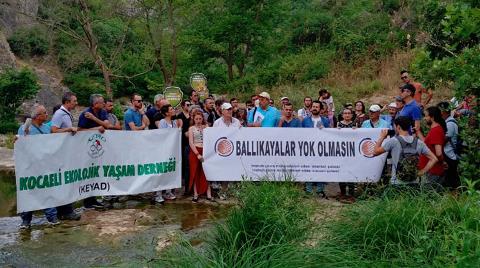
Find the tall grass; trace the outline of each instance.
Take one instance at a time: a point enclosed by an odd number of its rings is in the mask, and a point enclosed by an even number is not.
[[[477,193],[471,195],[465,194],[455,197],[448,194],[443,195],[432,191],[400,190],[389,190],[381,198],[361,202],[347,209],[342,217],[329,227],[330,234],[327,240],[319,245],[318,251],[325,256],[341,253],[345,259],[351,259],[356,266],[373,265],[379,266],[390,265],[400,267],[413,267],[424,266],[443,267],[447,266],[468,267],[480,267],[480,199]]]
[[[302,198],[302,191],[292,183],[271,182],[243,183],[238,195],[239,204],[225,221],[212,230],[202,246],[194,248],[188,241],[182,241],[171,248],[162,258],[158,265],[173,267],[480,267],[480,193],[473,191],[469,191],[457,196],[435,192],[431,190],[404,188],[386,188],[383,194],[357,203],[345,208],[339,217],[318,223],[327,225],[326,228],[315,228],[310,199]],[[313,236],[316,241],[311,244]]]
[[[169,266],[180,267],[293,267],[303,266],[308,262],[306,252],[301,250],[301,244],[310,233],[312,225],[311,215],[313,210],[309,202],[303,199],[303,193],[291,182],[243,182],[238,192],[238,207],[234,209],[224,223],[217,225],[209,236],[201,249],[195,249],[186,240],[175,246],[162,258],[161,264]]]

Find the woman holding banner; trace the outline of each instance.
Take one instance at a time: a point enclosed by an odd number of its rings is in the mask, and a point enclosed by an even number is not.
[[[202,165],[203,159],[203,132],[207,125],[205,118],[202,112],[198,110],[193,112],[191,117],[193,122],[192,122],[188,132],[190,149],[191,149],[189,154],[190,172],[189,189],[191,190],[193,186],[194,195],[192,201],[192,202],[197,203],[200,195],[206,193],[208,201],[213,201],[211,194],[211,189],[209,184],[206,179],[203,169]]]
[[[176,113],[173,107],[169,104],[168,104],[161,107],[160,111],[164,118],[159,121],[156,122],[159,129],[177,128],[181,128],[182,126],[182,121],[173,119]],[[168,200],[174,200],[177,198],[176,197],[173,190],[171,189],[165,191],[165,195],[163,197]],[[162,195],[162,191],[157,191],[155,199],[157,203],[162,203],[163,201]]]

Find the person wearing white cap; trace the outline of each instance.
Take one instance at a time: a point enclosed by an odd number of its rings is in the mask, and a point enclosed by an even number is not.
[[[233,107],[230,103],[226,102],[221,105],[222,115],[221,117],[214,122],[213,127],[235,127],[239,128],[241,126],[240,121],[236,118],[233,117]]]
[[[388,123],[390,129],[395,129],[394,126],[393,122],[396,116],[398,111],[396,102],[392,102],[387,106],[388,112],[388,114],[384,115],[380,115],[380,118],[384,120]]]
[[[283,109],[283,106],[290,102],[289,98],[285,96],[286,97],[283,97],[280,99],[282,107]]]
[[[252,110],[247,119],[248,125],[250,127],[275,127],[277,126],[281,116],[280,112],[274,107],[270,105],[270,96],[267,92],[263,92],[259,94],[260,105]]]
[[[376,104],[374,104],[370,106],[369,111],[369,120],[364,121],[361,127],[364,128],[389,128],[389,126],[388,122],[380,118],[381,107]]]
[[[223,127],[238,128],[242,127],[240,122],[237,118],[233,117],[233,107],[230,103],[226,102],[221,105],[221,108],[222,116],[214,122],[213,127]],[[227,197],[228,182],[221,182],[221,188],[219,193],[218,194],[221,200],[225,200]]]

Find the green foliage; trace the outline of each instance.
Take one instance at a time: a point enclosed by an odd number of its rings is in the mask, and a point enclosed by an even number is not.
[[[40,88],[37,82],[37,78],[33,72],[27,69],[22,69],[19,71],[12,69],[7,69],[4,73],[0,73],[0,96],[3,96],[0,100],[0,132],[6,133],[7,132],[15,132],[19,127],[15,121],[15,116],[24,100],[34,97]]]
[[[114,105],[113,109],[113,113],[117,118],[119,121],[123,121],[124,117],[125,110],[124,112],[122,105],[119,103],[115,102]]]
[[[85,106],[89,106],[89,98],[91,94],[103,94],[105,97],[105,90],[101,80],[98,77],[97,79],[89,77],[89,76],[83,73],[79,73],[75,74],[70,74],[66,75],[64,79],[64,83],[76,94],[79,104]]]
[[[461,134],[462,139],[467,145],[462,155],[461,155],[459,167],[461,179],[464,185],[468,185],[469,182],[473,182],[476,189],[480,189],[479,167],[480,165],[480,130],[479,126],[480,118],[480,113],[478,113],[478,107],[476,110],[476,114],[471,116],[470,118],[464,118],[460,124],[463,131]]]
[[[278,71],[278,83],[286,83],[305,82],[311,80],[315,80],[324,77],[328,74],[331,60],[333,58],[334,54],[327,51],[316,51],[312,49],[305,49],[299,53],[290,55],[283,59]]]
[[[319,255],[329,256],[331,252],[344,261],[350,261],[355,266],[363,266],[375,264],[379,266],[408,267],[431,266],[438,267],[477,267],[480,263],[480,209],[477,204],[480,200],[477,192],[472,195],[465,194],[455,197],[422,190],[402,189],[389,189],[382,198],[357,203],[346,210],[343,216],[328,227],[330,235],[320,244],[318,249]]]
[[[219,224],[207,238],[204,250],[199,251],[185,241],[171,248],[169,252],[164,255],[161,264],[168,266],[181,267],[297,267],[312,264],[307,259],[308,254],[300,243],[310,234],[312,209],[307,200],[303,200],[303,192],[295,186],[293,182],[271,182],[266,181],[256,183],[242,182],[237,196],[239,204],[228,217],[223,224]]]
[[[469,95],[480,96],[480,44],[480,4],[475,1],[466,1],[446,2],[430,1],[425,4],[424,10],[428,11],[428,18],[424,23],[423,27],[430,35],[430,40],[425,48],[419,51],[417,58],[413,66],[416,74],[431,88],[445,87],[452,88],[459,99]],[[480,180],[478,169],[480,163],[478,151],[480,140],[480,133],[478,129],[479,120],[477,107],[473,116],[463,119],[463,130],[461,134],[467,145],[466,153],[461,157],[460,172],[464,184],[473,181],[477,188],[480,184],[476,183]]]
[[[21,57],[41,56],[47,54],[49,49],[50,44],[46,36],[48,36],[47,31],[41,27],[37,26],[30,28],[20,29],[14,32],[11,37],[7,40],[13,53]]]

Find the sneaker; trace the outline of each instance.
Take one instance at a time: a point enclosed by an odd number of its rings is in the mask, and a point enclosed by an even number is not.
[[[48,224],[51,226],[54,226],[60,224],[60,222],[57,217],[55,217],[50,220],[48,220]]]
[[[176,198],[176,196],[171,192],[167,192],[164,196],[165,199],[170,200],[175,200]]]
[[[227,195],[224,193],[220,193],[219,195],[219,199],[222,200],[227,200]]]
[[[92,203],[85,206],[86,209],[103,209],[105,208],[104,204],[101,203],[96,200],[92,202]]]
[[[193,197],[192,200],[193,203],[198,203],[199,199],[198,195],[197,197]]]
[[[22,230],[30,229],[31,227],[31,223],[27,221],[22,221],[21,225],[18,227]]]
[[[71,213],[63,215],[58,215],[58,218],[62,220],[73,220],[77,221],[81,219],[81,214],[75,212],[71,212]]]
[[[161,195],[157,195],[159,196],[156,196],[154,200],[156,202],[154,203],[160,204],[164,204],[164,200],[162,196]]]

